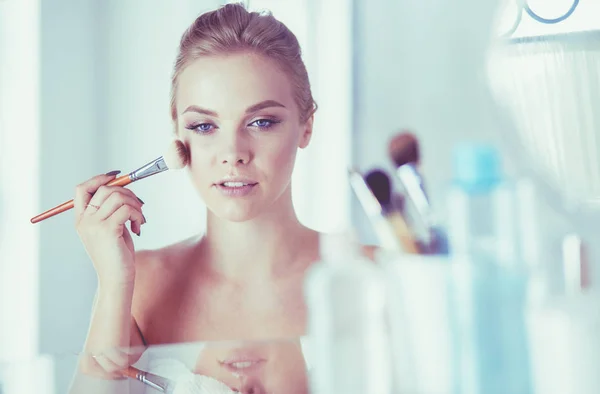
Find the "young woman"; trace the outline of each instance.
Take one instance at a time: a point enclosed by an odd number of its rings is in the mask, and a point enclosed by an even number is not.
[[[311,139],[315,104],[298,42],[293,33],[271,15],[249,12],[240,4],[229,4],[198,17],[182,37],[172,79],[171,113],[176,137],[184,142],[190,153],[189,173],[208,210],[206,234],[159,250],[135,251],[127,223],[137,236],[146,222],[142,203],[129,188],[102,186],[116,176],[111,174],[97,176],[78,186],[75,195],[76,227],[97,272],[99,284],[85,350],[92,357],[82,358],[83,371],[108,377],[120,377],[119,371],[137,359],[106,349],[184,342],[234,340],[251,341],[301,337],[305,332],[306,309],[302,291],[305,271],[318,257],[319,234],[299,223],[292,203],[291,180],[297,150],[307,147]]]

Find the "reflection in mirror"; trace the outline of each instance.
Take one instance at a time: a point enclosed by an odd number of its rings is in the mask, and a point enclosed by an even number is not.
[[[293,340],[253,341],[229,341],[186,343],[153,346],[143,349],[143,355],[137,362],[119,371],[119,377],[110,378],[78,372],[73,379],[69,393],[140,393],[198,394],[202,393],[225,394],[236,392],[257,394],[278,393],[308,394],[308,363],[305,357],[306,344],[304,338]],[[138,353],[140,349],[118,349],[119,353]],[[117,350],[113,349],[102,354],[116,354]],[[87,357],[82,354],[78,357]]]
[[[74,212],[77,231],[95,268],[99,283],[89,330],[80,367],[85,374],[116,378],[139,354],[103,350],[196,341],[251,340],[297,337],[305,333],[305,311],[302,289],[305,271],[318,257],[318,232],[299,222],[292,200],[291,182],[297,151],[309,147],[316,108],[298,41],[292,32],[269,13],[252,12],[238,3],[223,5],[196,18],[182,36],[172,75],[170,110],[174,137],[182,142],[182,153],[192,183],[207,208],[206,233],[165,247],[135,250],[133,236],[139,237],[146,223],[145,202],[122,183],[106,183],[120,180],[120,174],[113,172],[92,178],[77,187],[74,200]],[[272,362],[235,360],[235,351],[214,347],[213,359],[207,352],[196,367],[223,379],[227,385],[282,384],[274,377],[259,377],[274,365],[284,372],[288,361],[300,364],[301,354],[294,360],[271,348],[241,349],[241,357],[264,357]]]
[[[305,271],[318,259],[318,236],[347,218],[345,173],[349,126],[337,122],[352,101],[345,72],[338,67],[340,51],[328,56],[336,61],[318,74],[326,83],[322,97],[322,108],[335,108],[313,125],[316,106],[304,61],[318,51],[308,46],[301,49],[299,43],[312,42],[306,29],[314,16],[298,2],[287,8],[277,1],[276,14],[250,12],[240,5],[208,0],[192,3],[182,0],[159,4],[78,2],[70,8],[55,8],[35,0],[9,3],[0,10],[0,28],[0,81],[0,106],[1,136],[11,151],[2,158],[2,202],[8,195],[11,215],[20,225],[0,228],[11,249],[0,249],[0,260],[20,261],[1,274],[0,318],[10,317],[9,339],[0,338],[2,355],[33,350],[52,354],[85,349],[75,365],[57,371],[57,392],[62,392],[73,369],[112,381],[123,367],[136,360],[141,354],[104,349],[136,349],[190,341],[267,340],[304,335],[306,314],[302,291]],[[129,172],[162,154],[172,138],[182,141],[191,160],[186,170],[143,179],[129,186],[123,183]],[[26,219],[72,198],[71,208],[34,225]],[[296,365],[302,358],[273,355],[279,365]],[[218,374],[222,365],[203,360],[197,367]],[[281,383],[270,376],[263,385],[274,388]],[[281,15],[290,20],[294,33],[281,23]],[[307,152],[303,166],[297,166],[296,156]],[[19,161],[28,163],[17,173],[12,165]],[[26,94],[31,83],[40,97]],[[305,387],[299,376],[293,386]],[[322,55],[312,65],[323,65]],[[269,2],[254,2],[260,9]]]
[[[424,388],[425,392],[449,392],[459,378],[451,318],[471,303],[450,304],[449,264],[419,261],[387,267],[403,268],[385,276],[400,302],[389,309],[364,267],[380,270],[369,261],[354,265],[332,264],[315,283],[327,284],[313,294],[313,311],[320,309],[323,346],[321,354],[336,353],[334,358],[307,359],[305,338],[308,313],[302,292],[307,270],[320,258],[319,232],[302,221],[296,206],[315,207],[321,223],[345,203],[345,175],[330,169],[344,167],[339,130],[355,132],[361,149],[380,159],[383,136],[410,119],[413,111],[427,120],[417,132],[430,129],[440,152],[447,152],[453,138],[443,139],[470,123],[473,136],[484,130],[488,114],[465,105],[481,90],[471,71],[485,40],[477,29],[455,29],[469,18],[443,0],[438,14],[456,25],[414,24],[432,16],[430,9],[399,1],[393,6],[416,13],[378,11],[366,1],[357,3],[366,10],[357,27],[369,25],[359,36],[356,53],[376,53],[358,58],[360,97],[352,97],[349,81],[333,85],[330,74],[345,75],[337,62],[320,72],[321,98],[334,91],[322,108],[344,96],[365,105],[355,114],[358,126],[326,114],[331,130],[314,128],[320,118],[297,41],[317,42],[326,49],[312,52],[315,65],[330,49],[331,36],[306,29],[296,37],[269,14],[251,14],[237,4],[224,7],[175,28],[179,6],[138,7],[135,3],[106,6],[106,23],[77,43],[89,51],[72,58],[45,56],[43,72],[44,157],[67,157],[63,162],[42,159],[43,203],[54,203],[57,195],[86,179],[75,191],[74,211],[57,217],[43,229],[40,248],[42,272],[28,283],[42,279],[42,349],[84,343],[84,352],[58,361],[57,371],[77,371],[71,385],[71,393],[134,392],[188,392],[307,393],[309,371],[322,360],[325,378],[365,394],[386,393],[388,383]],[[504,7],[518,17],[505,24],[490,59],[490,77],[496,96],[514,112],[526,150],[570,193],[586,199],[597,198],[600,187],[597,154],[598,59],[595,33],[566,34],[563,30],[536,40],[530,37],[531,10],[543,15],[559,28],[582,15],[596,15],[587,3],[568,3],[564,19],[562,4],[547,15],[537,0]],[[141,182],[130,188],[103,185],[121,174],[103,174],[109,163],[136,167],[152,147],[163,148],[161,137],[183,141],[188,158],[186,190],[166,177]],[[292,182],[297,157],[325,135],[334,136],[322,151],[327,160],[310,162],[315,180],[309,186]],[[72,28],[55,29],[66,20],[44,8],[44,53],[71,46]],[[502,324],[520,321],[496,313],[487,323],[491,349],[502,349]],[[389,380],[384,313],[391,313],[395,375]],[[164,26],[177,31],[176,39],[155,40],[139,33],[156,22],[169,20],[153,30],[162,34]],[[95,288],[96,292],[87,338],[70,338],[73,332],[83,333],[79,318],[88,320],[87,298]],[[76,76],[77,100],[57,100],[57,91],[66,97],[73,93],[61,84],[65,75]],[[84,247],[73,248],[65,234],[73,235],[71,213]],[[179,230],[193,222],[201,232],[182,241]],[[389,17],[390,27],[410,34],[391,34],[378,26],[379,17]],[[164,65],[173,61],[169,52],[185,30],[173,70]],[[425,162],[442,170],[444,161],[427,151]],[[357,261],[345,246],[336,248],[343,256],[334,262]],[[170,79],[165,70],[173,73],[171,94],[157,87]],[[472,0],[463,4],[479,5],[486,16],[491,4]],[[512,341],[515,356],[525,361],[519,341]],[[588,381],[597,376],[586,370],[573,381]],[[331,193],[325,199],[312,192],[329,187]],[[507,371],[528,374],[513,361]],[[343,278],[341,286],[328,286],[331,277]],[[497,377],[509,375],[492,366],[489,370]],[[81,59],[94,59],[94,73]],[[338,18],[342,13],[327,1],[328,7]],[[65,119],[85,127],[64,127]],[[92,4],[80,14],[95,15]],[[74,298],[85,311],[72,310]],[[153,115],[169,108],[167,118]],[[480,19],[481,28],[488,28],[487,19]],[[396,38],[395,48],[383,45]],[[562,334],[560,321],[553,336]],[[382,30],[388,37],[370,36]],[[357,380],[371,387],[360,390]],[[292,183],[299,198],[293,202]],[[470,330],[460,337],[468,343]],[[428,56],[405,56],[412,51]]]
[[[115,171],[91,177],[75,188],[73,206],[76,230],[99,279],[83,353],[78,359],[78,375],[91,376],[117,384],[130,366],[144,361],[144,354],[134,350],[188,342],[265,341],[269,343],[234,347],[207,345],[186,375],[178,362],[149,360],[148,367],[139,370],[176,381],[193,375],[211,377],[229,389],[251,393],[306,392],[307,385],[301,344],[272,343],[273,338],[296,338],[305,335],[306,313],[303,292],[305,273],[319,257],[319,232],[299,221],[290,186],[298,152],[310,146],[317,108],[297,37],[272,14],[253,11],[233,2],[199,15],[183,32],[172,72],[169,106],[172,138],[180,141],[189,182],[206,208],[205,232],[159,247],[140,243],[146,228],[153,225],[151,212],[146,207],[145,197],[133,188],[162,180],[145,178],[130,187],[128,181],[133,176]],[[139,131],[141,139],[152,139],[159,130]],[[158,235],[167,237],[166,225]],[[186,220],[202,220],[189,214]],[[182,197],[175,195],[176,206]]]

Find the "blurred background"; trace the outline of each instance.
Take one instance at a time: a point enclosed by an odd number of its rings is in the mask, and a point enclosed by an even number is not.
[[[346,167],[392,169],[387,154],[387,142],[399,129],[415,127],[422,145],[425,173],[434,196],[441,195],[449,179],[450,147],[458,138],[512,138],[554,183],[576,198],[593,203],[600,198],[600,114],[593,112],[600,104],[600,0],[533,0],[528,3],[535,16],[517,8],[514,1],[498,1],[493,48],[488,57],[487,79],[498,102],[511,113],[518,134],[498,135],[498,127],[486,129],[482,122],[461,123],[450,105],[444,113],[430,111],[442,100],[466,98],[470,91],[440,82],[447,71],[458,69],[469,60],[460,50],[488,42],[485,34],[468,42],[455,43],[438,39],[446,33],[479,23],[477,8],[448,14],[455,22],[430,28],[431,36],[412,36],[415,26],[427,24],[432,13],[470,3],[433,0],[415,3],[409,15],[406,4],[395,0],[250,0],[245,2],[253,10],[268,9],[297,35],[303,51],[318,107],[313,143],[301,153],[294,175],[294,198],[301,221],[318,230],[331,231],[350,226],[356,227],[363,243],[375,243],[375,238],[346,181]],[[127,173],[161,154],[173,135],[169,112],[170,73],[182,31],[200,14],[224,3],[216,0],[105,0],[0,0],[0,357],[19,358],[38,353],[78,352],[85,338],[97,278],[74,229],[72,213],[63,214],[37,225],[29,224],[30,217],[72,197],[75,185],[97,174],[117,169]],[[145,213],[149,220],[135,248],[157,248],[204,230],[204,206],[183,172],[164,174],[131,187],[146,202]],[[419,59],[406,57],[408,39],[411,45],[426,48]],[[427,79],[411,78],[416,68],[429,70]],[[410,88],[418,86],[422,93],[416,98]],[[72,372],[65,369],[64,385]],[[551,21],[566,14],[565,20]]]

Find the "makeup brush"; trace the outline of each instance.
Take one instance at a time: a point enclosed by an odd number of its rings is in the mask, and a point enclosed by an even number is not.
[[[141,370],[130,365],[129,367],[121,372],[125,376],[137,380],[154,389],[162,393],[167,393],[172,394],[175,389],[175,382],[169,379],[147,372]]]
[[[130,366],[121,372],[125,376],[137,380],[148,386],[153,388],[159,392],[169,394],[235,394],[232,390],[222,382],[208,376],[197,375],[186,369],[181,370],[177,369],[178,374],[177,378],[171,379],[140,370],[132,366]]]
[[[365,177],[365,181],[382,208],[383,217],[387,220],[394,232],[398,241],[405,252],[412,254],[420,254],[421,250],[417,240],[413,234],[403,215],[393,202],[394,193],[392,191],[392,185],[389,176],[382,170],[376,169],[370,171]]]
[[[396,168],[396,178],[402,187],[406,206],[405,215],[411,218],[413,232],[419,241],[424,253],[431,254],[448,254],[448,249],[447,237],[443,229],[439,227],[435,220],[430,200],[425,188],[424,178],[419,170],[421,159],[420,148],[418,140],[414,134],[404,131],[393,137],[389,144],[389,155]]]
[[[423,178],[419,171],[418,166],[420,159],[420,152],[418,140],[414,135],[408,132],[404,132],[393,137],[389,144],[389,155],[396,168],[396,174],[408,198],[410,199],[422,220],[427,224],[430,218],[431,210],[430,201],[425,190]]]
[[[383,216],[383,209],[364,179],[362,175],[358,171],[348,168],[349,182],[368,218],[383,248],[396,251],[400,251],[400,246],[393,230]]]
[[[171,169],[180,169],[185,167],[189,161],[189,156],[186,148],[182,141],[178,140],[174,140],[169,147],[165,154],[152,161],[132,172],[114,179],[106,184],[108,186],[125,186],[131,183],[165,171]],[[41,221],[73,208],[74,204],[72,199],[47,211],[32,218],[30,223],[37,223]]]

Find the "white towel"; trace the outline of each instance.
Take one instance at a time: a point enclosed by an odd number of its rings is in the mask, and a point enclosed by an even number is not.
[[[149,365],[148,372],[167,378],[175,382],[175,387],[171,394],[235,394],[227,385],[211,377],[195,374],[179,360],[165,358],[161,358],[150,361]]]

